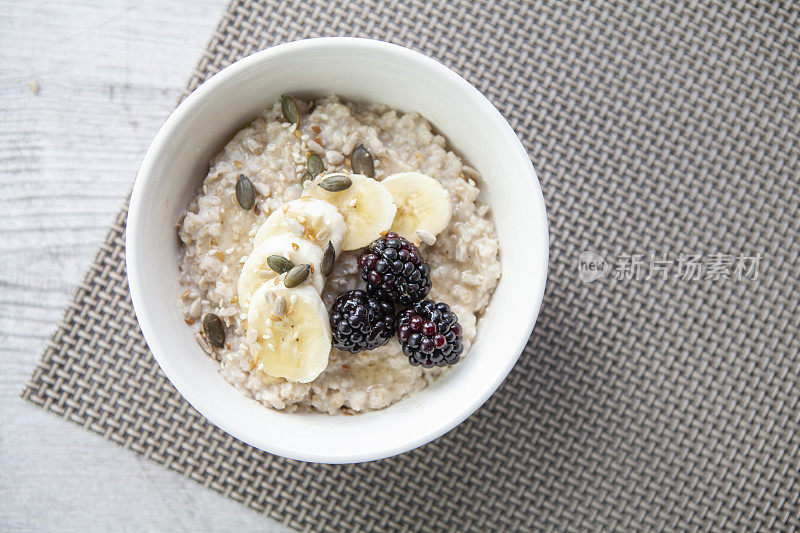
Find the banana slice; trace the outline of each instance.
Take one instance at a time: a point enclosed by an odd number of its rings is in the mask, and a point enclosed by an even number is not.
[[[448,191],[436,180],[424,174],[416,172],[407,172],[390,175],[380,183],[390,192],[397,207],[397,213],[390,229],[409,240],[415,242],[421,240],[416,231],[427,232],[436,235],[447,227],[451,216],[451,204]]]
[[[333,205],[343,216],[347,230],[343,245],[343,250],[355,250],[366,246],[371,242],[379,237],[382,232],[389,230],[395,217],[396,207],[389,192],[380,182],[359,174],[351,174],[347,175],[351,182],[351,186],[337,192],[328,191],[319,185],[332,175],[319,175],[308,188],[304,190],[302,196],[323,200]]]
[[[257,369],[269,375],[303,383],[313,381],[327,366],[331,349],[331,332],[327,310],[318,293],[311,285],[288,289],[281,284],[274,286],[267,284],[261,286],[253,295],[249,309],[245,339]]]
[[[254,247],[257,247],[269,237],[288,234],[309,239],[325,250],[328,240],[332,243],[337,255],[342,251],[342,246],[346,233],[346,225],[343,217],[335,207],[327,202],[309,197],[300,198],[289,202],[271,214],[258,230],[254,239]]]
[[[311,265],[311,271],[305,284],[309,284],[320,294],[324,287],[325,279],[321,271],[321,263],[323,255],[323,249],[306,239],[289,235],[277,235],[266,239],[249,255],[242,268],[237,287],[240,306],[246,310],[255,290],[265,283],[275,286],[275,279],[279,274],[270,268],[267,263],[267,259],[272,255],[279,255],[289,260],[295,265],[307,264]]]

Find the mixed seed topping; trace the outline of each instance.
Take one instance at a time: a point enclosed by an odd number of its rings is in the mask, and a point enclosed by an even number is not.
[[[339,298],[350,298],[347,324],[330,315],[330,322],[339,337],[346,337],[358,345],[358,334],[372,335],[375,324],[369,319],[364,327],[355,325],[367,311],[385,319],[386,331],[381,334],[381,343],[358,346],[368,350],[383,344],[395,333],[397,307],[420,306],[428,301],[421,301],[430,289],[429,268],[427,264],[417,265],[422,260],[418,249],[409,243],[409,248],[394,246],[406,241],[396,234],[384,229],[359,260],[362,276],[367,282],[367,291],[350,291]],[[327,192],[338,193],[354,187],[357,192],[362,193],[361,187],[380,187],[393,195],[397,213],[403,214],[403,193],[416,188],[425,191],[430,190],[419,184],[421,178],[409,175],[420,173],[408,172],[388,177],[398,177],[402,174],[405,179],[399,194],[391,189],[388,184],[375,182],[375,160],[362,142],[347,156],[335,150],[325,150],[320,139],[321,127],[310,125],[311,135],[302,134],[297,102],[290,95],[281,95],[281,112],[289,130],[300,142],[300,150],[306,150],[305,169],[298,167],[300,183],[304,187],[303,198],[308,194],[319,199],[328,198],[307,182],[320,178],[315,184]],[[303,264],[296,265],[289,259],[281,255],[270,255],[266,260],[267,271],[263,264],[258,266],[258,276],[263,281],[274,277],[273,284],[277,287],[282,280],[286,289],[301,288],[275,297],[273,292],[267,295],[267,303],[272,302],[271,315],[264,320],[268,331],[260,337],[266,342],[272,335],[272,321],[285,324],[291,321],[298,296],[306,298],[305,288],[301,287],[318,267],[323,277],[331,276],[336,258],[336,250],[330,238],[331,230],[328,219],[324,219],[324,228],[309,229],[303,216],[288,217],[286,202],[280,208],[261,202],[266,214],[280,209],[285,217],[285,226],[280,229],[290,235],[310,240],[321,247],[327,241],[319,265]],[[411,364],[420,364],[426,367],[453,363],[458,360],[456,332],[450,346],[443,333],[450,324],[436,322],[442,317],[449,319],[444,310],[450,310],[446,304],[431,302],[442,316],[433,313],[419,335],[410,333],[414,328],[410,321],[419,317],[409,315],[409,332],[403,331],[399,341]],[[202,348],[213,356],[214,348],[231,348],[226,341],[225,324],[218,314],[208,313],[202,317],[202,332],[196,335]],[[235,184],[235,198],[240,207],[260,215],[260,210],[256,202],[256,186],[245,174],[240,174]],[[359,208],[357,201],[360,196],[372,198],[368,194],[354,195],[341,195],[334,206],[342,213]],[[413,227],[408,231],[415,231],[416,242],[432,246],[436,241],[437,227],[430,231]],[[293,155],[295,164],[301,164],[301,152]],[[300,252],[300,246],[295,242],[290,242],[291,250]],[[387,246],[377,256],[376,247],[382,242]],[[469,180],[471,175],[465,168],[460,176]],[[236,160],[233,165],[238,169],[244,168],[242,162]],[[218,311],[227,322],[230,316],[223,310]],[[258,181],[261,196],[269,197]],[[297,260],[310,260],[299,254],[292,256]],[[262,361],[251,366],[264,370]],[[274,344],[268,343],[265,347],[274,352]],[[326,160],[332,172],[326,176]],[[347,327],[358,329],[356,333],[348,333]],[[399,291],[418,286],[418,291]],[[345,349],[336,342],[336,337],[333,342],[334,346]],[[296,340],[299,334],[296,330],[292,338]],[[247,339],[251,336],[252,331],[247,331]],[[357,299],[352,293],[362,294]],[[456,354],[447,360],[449,353]],[[308,108],[301,102],[302,109]]]

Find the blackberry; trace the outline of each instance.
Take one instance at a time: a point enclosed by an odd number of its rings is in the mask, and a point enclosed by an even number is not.
[[[398,317],[398,336],[404,353],[409,359],[410,364],[415,366],[421,365],[425,368],[450,365],[457,363],[463,351],[463,347],[461,339],[462,329],[457,317],[445,303],[436,303],[431,300],[423,300],[414,304],[411,308],[403,310]]]
[[[358,260],[362,279],[367,282],[367,292],[400,305],[410,305],[426,297],[431,288],[430,267],[424,261],[417,247],[395,233],[391,232],[371,243]]]
[[[371,296],[362,290],[351,290],[338,296],[330,312],[330,321],[332,332],[332,343],[336,348],[354,353],[364,350],[370,350],[386,344],[394,333],[394,306],[390,303],[377,297]]]

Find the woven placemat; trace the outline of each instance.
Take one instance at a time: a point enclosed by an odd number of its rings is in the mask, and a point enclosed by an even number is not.
[[[147,350],[131,307],[124,266],[124,209],[118,217],[23,394],[27,399],[293,527],[312,530],[748,529],[799,526],[800,458],[800,240],[800,115],[800,25],[798,4],[681,6],[656,1],[639,4],[477,2],[369,1],[357,4],[324,1],[244,0],[231,3],[188,85],[189,91],[231,61],[275,43],[317,35],[358,35],[396,42],[435,57],[466,77],[494,102],[523,139],[539,173],[549,210],[552,240],[548,287],[539,321],[526,351],[502,387],[477,413],[452,432],[423,448],[380,462],[342,466],[305,464],[265,454],[232,438],[200,417],[174,390]]]

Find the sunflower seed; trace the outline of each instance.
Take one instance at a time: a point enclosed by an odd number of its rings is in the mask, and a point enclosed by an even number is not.
[[[436,240],[436,236],[431,232],[426,230],[420,229],[416,229],[416,233],[420,241],[425,244],[429,246],[435,244]]]
[[[302,264],[294,267],[287,273],[283,284],[288,288],[292,288],[297,286],[304,282],[308,277],[310,273],[310,264]]]
[[[326,177],[318,185],[322,188],[330,192],[339,192],[348,189],[352,184],[351,178],[343,174],[337,174]]]
[[[240,174],[236,183],[235,190],[237,201],[242,208],[249,211],[255,205],[255,190],[252,183],[244,174]]]
[[[198,344],[204,352],[213,357],[216,357],[213,349],[208,343],[204,337],[199,333],[195,333],[195,339]]]
[[[290,234],[300,237],[305,233],[306,229],[304,225],[297,220],[286,217],[285,221]]]
[[[281,95],[281,107],[283,116],[286,121],[290,123],[299,123],[299,116],[296,104],[294,100],[291,96],[285,95]]]
[[[333,246],[331,241],[329,241],[324,253],[323,257],[321,261],[321,272],[326,278],[332,272],[335,258],[335,250]]]
[[[293,263],[289,260],[279,255],[272,255],[267,258],[267,265],[274,271],[279,274],[282,274],[289,271],[294,267]]]
[[[374,178],[374,163],[371,155],[362,143],[353,152],[351,156],[351,168],[354,173],[361,174],[370,178]]]
[[[315,177],[324,171],[324,165],[322,160],[319,155],[315,154],[310,154],[307,158],[307,163],[308,171],[312,177]]]
[[[280,317],[284,316],[287,310],[287,306],[285,297],[281,295],[277,298],[273,307],[272,314],[276,316],[276,317]]]
[[[220,348],[225,347],[225,333],[223,323],[217,314],[209,313],[203,317],[203,331],[208,342],[213,346]]]
[[[325,153],[325,157],[328,163],[334,165],[338,165],[344,162],[344,155],[340,152],[336,150],[327,150]]]

